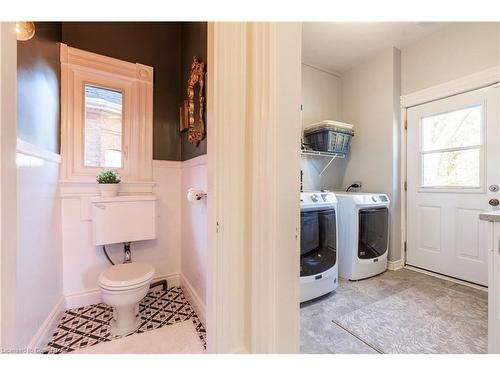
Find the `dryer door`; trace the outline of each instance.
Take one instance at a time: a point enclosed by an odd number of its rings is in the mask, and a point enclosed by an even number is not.
[[[389,213],[387,207],[377,207],[379,208],[359,209],[359,230],[358,253],[358,259],[371,259],[379,257],[387,251],[388,247],[389,223]]]

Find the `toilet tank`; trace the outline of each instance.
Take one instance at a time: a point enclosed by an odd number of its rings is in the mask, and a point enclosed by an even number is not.
[[[118,243],[155,239],[156,238],[157,216],[157,196],[150,196],[122,196],[106,198],[98,197],[90,199],[91,210],[92,230],[92,241],[94,246]]]

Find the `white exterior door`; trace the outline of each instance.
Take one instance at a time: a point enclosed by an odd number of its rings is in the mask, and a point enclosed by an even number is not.
[[[479,220],[479,213],[497,208],[489,204],[490,199],[500,199],[500,193],[494,190],[499,183],[499,148],[498,113],[499,89],[491,87],[473,91],[409,108],[407,114],[408,124],[407,137],[407,251],[406,264],[486,286],[488,282],[487,223]]]

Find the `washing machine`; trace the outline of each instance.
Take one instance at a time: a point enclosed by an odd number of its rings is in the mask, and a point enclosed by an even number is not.
[[[300,253],[300,302],[304,302],[326,294],[336,289],[338,285],[338,273],[337,250],[338,237],[337,222],[337,200],[335,194],[331,192],[303,192],[300,196],[301,218]]]
[[[350,280],[358,280],[368,278],[384,272],[387,268],[387,257],[389,242],[389,225],[390,219],[389,214],[390,200],[386,194],[334,192],[338,201],[339,245],[338,249],[339,265],[339,277]]]

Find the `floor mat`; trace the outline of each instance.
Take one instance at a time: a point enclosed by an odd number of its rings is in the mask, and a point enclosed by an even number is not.
[[[110,341],[101,343],[71,352],[73,354],[203,354],[205,351],[194,327],[188,320],[180,323],[169,325],[137,335],[133,335]]]
[[[427,353],[487,353],[487,300],[464,293],[460,291],[438,285],[423,284],[411,287],[333,319],[333,322],[352,334],[376,350],[383,353],[404,353],[408,354]]]

